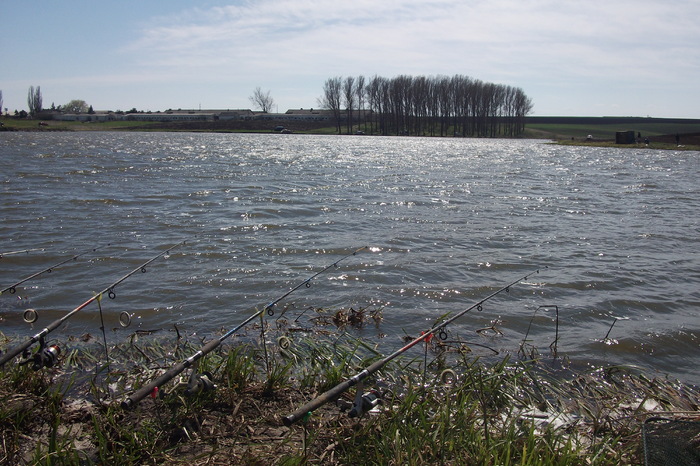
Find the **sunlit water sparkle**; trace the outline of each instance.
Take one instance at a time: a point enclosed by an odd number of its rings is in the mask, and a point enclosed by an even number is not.
[[[465,309],[497,289],[538,268],[540,273],[484,304],[482,312],[473,311],[449,327],[450,335],[516,354],[537,307],[557,305],[560,313],[559,354],[583,363],[636,364],[700,384],[696,368],[700,362],[700,219],[700,153],[686,152],[556,146],[538,141],[278,135],[92,132],[88,133],[0,133],[2,172],[0,252],[39,247],[45,250],[0,258],[0,286],[5,286],[74,254],[99,246],[110,245],[18,287],[18,294],[0,296],[0,323],[3,334],[30,336],[168,246],[192,239],[116,289],[117,299],[103,302],[111,339],[126,338],[135,329],[178,328],[204,336],[230,328],[301,281],[364,244],[371,248],[345,260],[287,299],[297,309],[384,306],[384,320],[378,329],[371,325],[355,332],[377,341],[386,355],[400,347],[403,334],[417,335],[445,313]],[[554,313],[542,308],[533,318],[528,340],[544,355],[554,337]],[[98,330],[97,310],[91,306],[51,334],[54,339]],[[23,309],[39,309],[40,321],[30,326],[22,320]],[[118,314],[124,310],[134,315],[130,329],[119,329]],[[475,332],[497,321],[503,336]]]

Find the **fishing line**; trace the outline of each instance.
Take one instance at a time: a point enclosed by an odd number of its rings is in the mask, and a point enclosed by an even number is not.
[[[68,262],[77,260],[80,257],[91,252],[95,252],[102,248],[110,246],[110,243],[81,253],[73,256],[60,262],[56,264],[46,268],[23,279],[11,285],[0,291],[0,296],[4,293],[9,291],[10,294],[15,294],[17,286],[41,275],[45,273],[51,273],[55,269],[64,264],[68,263]]]
[[[557,305],[543,305],[536,308],[529,322],[527,330],[525,335],[520,345],[518,353],[525,357],[526,355],[524,346],[525,346],[535,316],[540,309],[548,310],[549,309],[555,309],[555,338],[553,342],[549,346],[552,351],[554,359],[557,357],[557,346],[559,338],[559,309]]]
[[[383,368],[388,363],[422,341],[427,341],[438,332],[444,330],[447,325],[474,309],[481,310],[484,303],[504,291],[509,292],[510,287],[525,280],[531,276],[539,273],[539,268],[500,288],[475,304],[436,325],[424,332],[418,337],[390,355],[374,363],[354,376],[344,381],[330,389],[283,418],[284,425],[290,426],[299,420],[308,416],[314,411],[326,403],[335,400],[344,392],[357,384],[358,390],[355,403],[354,412],[358,415],[362,414],[362,391],[364,379]]]
[[[23,343],[9,350],[0,357],[0,367],[21,353],[26,358],[30,358],[29,349],[34,343],[39,342],[40,346],[36,354],[41,354],[46,350],[45,337],[50,333],[58,328],[71,317],[106,293],[113,300],[116,296],[114,290],[117,286],[130,277],[138,272],[146,273],[147,266],[159,258],[170,253],[171,250],[184,245],[186,240],[172,246],[145,262],[110,285],[100,292],[96,294],[82,304],[50,324],[38,333],[27,340]]]
[[[264,317],[262,313],[260,313],[261,338],[263,346],[265,363],[266,367],[266,373],[269,380],[270,374],[270,365],[267,348],[267,344],[265,334],[265,324]]]
[[[618,319],[619,318],[615,317],[607,332],[605,337],[604,337],[603,341],[607,341],[609,336],[611,332],[613,327],[618,320]]]
[[[421,397],[422,401],[425,401],[426,393],[425,387],[426,387],[427,374],[428,360],[427,361],[429,344],[433,337],[433,335],[425,338],[424,351],[423,371],[422,378],[422,395]]]
[[[103,340],[105,348],[106,360],[107,366],[109,369],[110,362],[108,349],[103,315],[101,302],[102,300],[102,295],[99,295],[96,300],[98,306],[101,324],[100,330],[102,331],[103,335]]]
[[[199,360],[222,344],[222,342],[237,332],[242,328],[255,319],[266,313],[270,316],[274,316],[274,307],[285,298],[301,287],[309,285],[312,280],[332,267],[337,267],[340,262],[350,257],[367,248],[367,246],[363,246],[350,253],[331,264],[295,286],[281,296],[254,313],[237,326],[233,328],[221,336],[207,343],[198,351],[188,358],[174,365],[164,373],[149,383],[143,386],[125,399],[121,404],[122,408],[127,409],[133,407],[139,402],[150,394],[160,390],[160,387],[174,378]],[[201,377],[193,371],[190,380]]]

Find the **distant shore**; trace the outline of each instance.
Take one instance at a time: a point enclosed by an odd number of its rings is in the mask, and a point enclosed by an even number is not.
[[[694,135],[693,144],[677,144],[674,142],[666,142],[662,140],[664,138],[656,138],[648,143],[621,144],[617,144],[613,141],[602,141],[570,140],[559,140],[555,141],[556,144],[563,145],[598,147],[611,147],[615,148],[644,149],[666,150],[687,151],[700,151],[700,141],[698,141],[698,135]]]
[[[598,147],[643,148],[677,150],[700,150],[700,120],[640,118],[586,117],[528,117],[524,134],[518,138],[545,139],[555,141],[559,144]],[[276,121],[238,121],[234,120],[222,121],[186,121],[164,122],[138,121],[92,122],[17,119],[13,117],[1,117],[0,131],[31,131],[42,132],[65,131],[142,131],[146,132],[161,131],[189,132],[254,133],[280,134],[279,128],[284,127],[286,133],[328,135],[337,134],[336,126],[328,126],[328,121],[285,121],[283,125]],[[615,132],[631,130],[640,135],[639,141],[632,144],[615,144]],[[356,124],[353,128],[351,135],[378,135],[375,128],[374,134],[368,125]],[[643,140],[649,139],[648,146]],[[676,135],[680,136],[677,144]]]

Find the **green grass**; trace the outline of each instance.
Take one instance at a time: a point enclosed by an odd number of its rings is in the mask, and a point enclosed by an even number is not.
[[[597,140],[615,140],[615,132],[631,130],[645,137],[653,137],[662,135],[700,133],[700,120],[674,119],[607,117],[594,118],[578,117],[528,117],[524,137],[564,140],[584,140],[590,134]],[[39,127],[38,120],[25,120],[3,117],[0,119],[7,128],[22,130],[55,131],[187,131],[210,132],[253,132],[269,134],[272,129],[230,129],[212,126],[208,129],[206,124],[189,128],[185,125],[168,128],[157,122],[122,121],[91,123],[75,122],[47,121],[48,126]],[[295,130],[299,134],[338,134],[335,126],[305,130]]]
[[[592,135],[594,139],[609,139],[614,140],[617,131],[633,131],[637,133],[641,133],[642,137],[650,137],[680,133],[700,133],[700,120],[655,119],[651,118],[589,118],[563,117],[559,118],[537,117],[528,118],[526,126],[526,136],[559,139],[585,139],[588,135]]]
[[[212,129],[191,127],[184,126],[180,129],[171,129],[163,128],[159,122],[133,121],[91,122],[61,121],[46,121],[47,126],[39,126],[39,120],[18,119],[2,117],[0,120],[8,130],[49,132],[56,131],[141,131],[145,132],[176,131],[199,132],[242,133],[253,133],[272,134],[271,129],[234,129],[216,128]],[[328,135],[337,134],[336,127],[324,127],[311,130],[300,130],[294,132],[297,134],[313,134]]]
[[[557,141],[558,145],[586,146],[593,147],[600,147],[629,148],[645,148],[663,150],[697,151],[700,151],[700,145],[690,144],[684,144],[679,146],[674,143],[655,142],[651,142],[648,146],[643,143],[639,144],[617,144],[613,141],[600,141],[588,142],[584,140],[570,140],[565,139]]]
[[[185,393],[189,370],[162,388],[159,396],[142,400],[134,410],[124,411],[118,406],[125,394],[147,382],[174,362],[191,355],[202,346],[200,338],[134,337],[110,348],[111,370],[98,367],[105,356],[103,347],[82,347],[61,361],[62,366],[35,372],[27,365],[9,364],[0,370],[0,457],[16,464],[231,464],[536,464],[540,465],[579,464],[641,464],[641,422],[650,415],[694,412],[700,402],[698,390],[666,379],[649,378],[636,368],[619,366],[573,373],[566,361],[502,358],[484,362],[469,352],[432,342],[424,359],[422,349],[410,358],[397,358],[366,380],[364,390],[375,389],[382,395],[379,407],[360,418],[351,419],[334,403],[328,403],[291,428],[281,427],[281,417],[381,357],[375,346],[339,329],[328,331],[329,313],[320,310],[303,325],[307,329],[299,333],[299,324],[262,336],[257,328],[201,358],[196,371],[210,373],[218,388],[187,397]],[[439,374],[447,366],[456,376],[446,383]],[[347,392],[340,398],[347,406],[356,393]],[[647,403],[657,407],[652,413],[646,410]],[[270,342],[265,350],[259,337]]]
[[[0,119],[6,128],[23,131],[29,130],[46,131],[108,131],[131,130],[148,130],[149,127],[154,125],[154,122],[123,121],[103,122],[94,122],[58,121],[46,121],[47,126],[39,126],[39,120],[33,120],[9,118],[4,117]]]

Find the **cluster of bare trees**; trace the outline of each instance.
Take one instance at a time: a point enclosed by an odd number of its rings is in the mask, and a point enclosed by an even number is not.
[[[412,76],[402,75],[389,79],[376,76],[368,79],[362,76],[329,78],[325,83],[318,105],[331,111],[335,117],[337,129],[340,134],[344,125],[348,134],[355,128],[384,135],[418,135],[443,136],[448,135],[482,137],[515,136],[523,133],[526,116],[532,111],[532,102],[520,88],[485,82],[464,75],[446,76]]]

